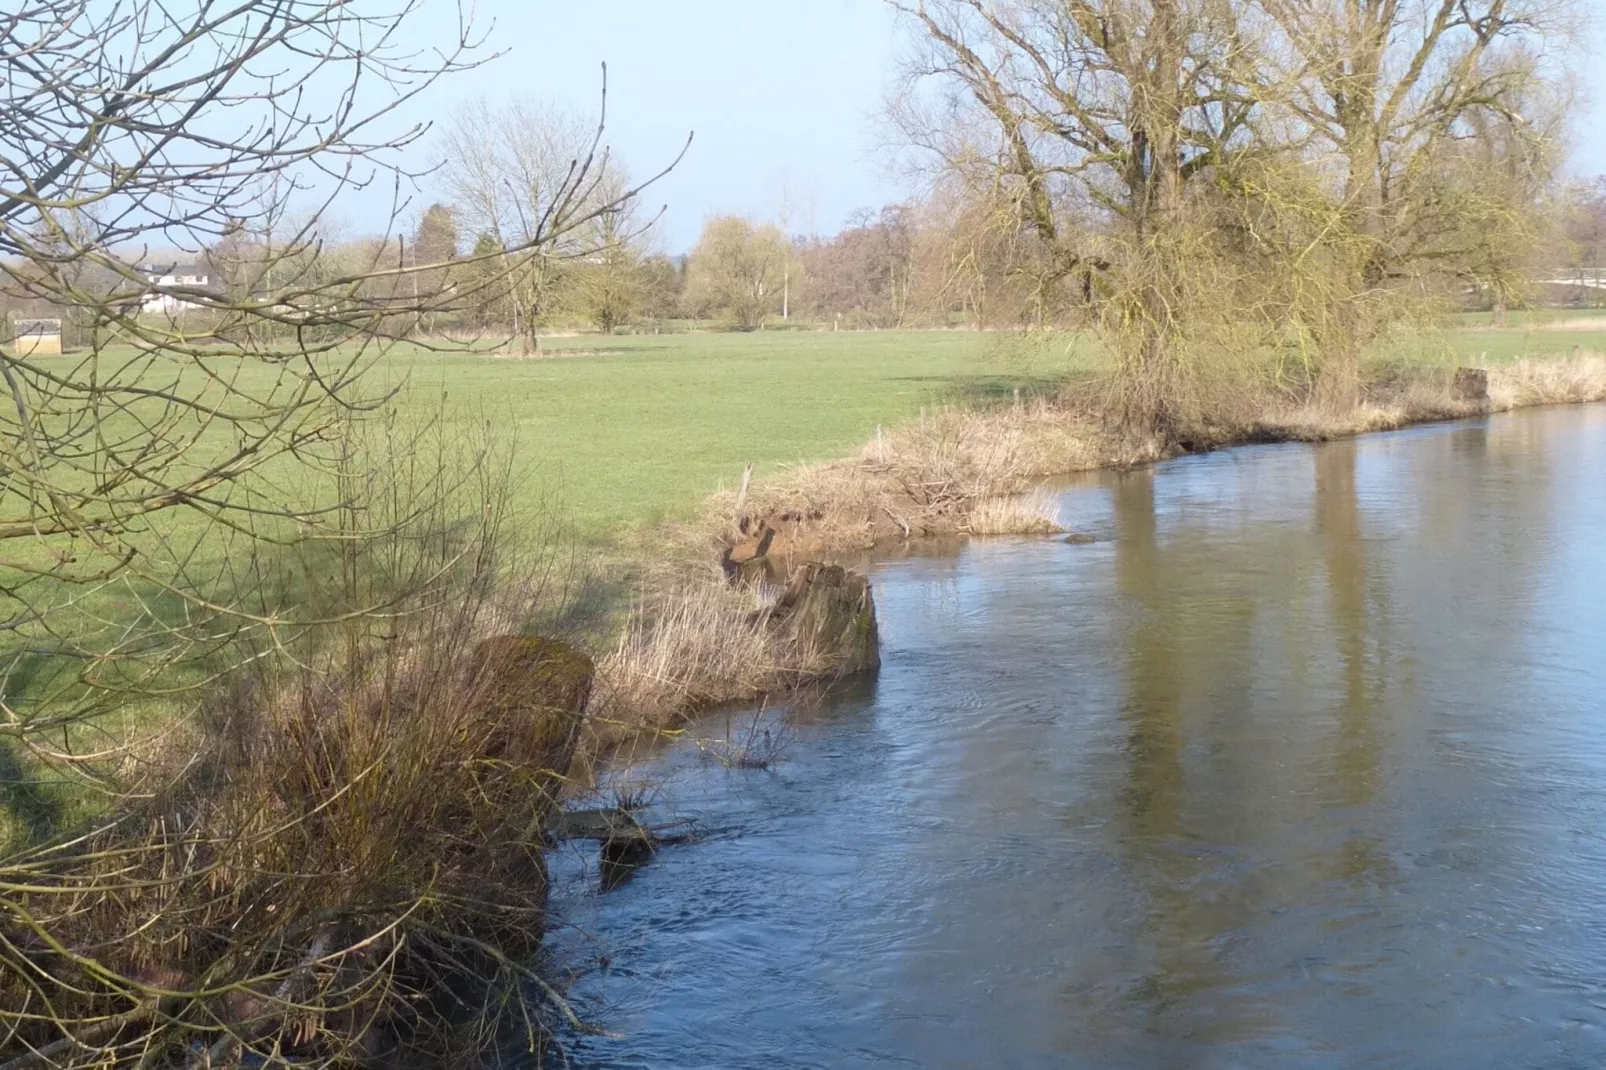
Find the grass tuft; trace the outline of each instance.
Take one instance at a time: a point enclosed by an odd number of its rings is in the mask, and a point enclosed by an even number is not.
[[[674,726],[696,711],[797,685],[830,670],[829,663],[808,643],[769,627],[766,616],[770,601],[762,588],[728,584],[720,573],[711,569],[655,578],[644,584],[614,648],[599,662],[599,685],[591,721],[593,736],[605,744],[641,727],[658,728]]]
[[[980,499],[970,510],[966,522],[967,533],[978,536],[1001,535],[1034,535],[1063,533],[1066,529],[1060,524],[1058,499],[1053,495],[1040,491],[1021,495]]]

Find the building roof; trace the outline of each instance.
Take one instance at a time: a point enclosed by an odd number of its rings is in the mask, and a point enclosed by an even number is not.
[[[165,277],[170,276],[180,277],[184,276],[209,277],[211,273],[211,269],[207,264],[191,263],[162,264],[144,265],[139,268],[140,272],[149,276]]]

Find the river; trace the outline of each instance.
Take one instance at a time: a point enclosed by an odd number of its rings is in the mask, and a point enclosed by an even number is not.
[[[1606,406],[1531,411],[1323,445],[1242,448],[1062,483],[1062,518],[1099,541],[1075,546],[1056,538],[990,539],[878,561],[872,566],[885,650],[882,672],[803,710],[772,715],[787,748],[771,770],[728,770],[687,740],[630,776],[654,781],[661,811],[698,819],[703,842],[668,848],[621,886],[601,893],[563,861],[558,954],[580,967],[571,998],[617,1038],[566,1038],[569,1063],[584,1067],[1606,1067]],[[718,718],[696,729],[706,739],[726,733]]]

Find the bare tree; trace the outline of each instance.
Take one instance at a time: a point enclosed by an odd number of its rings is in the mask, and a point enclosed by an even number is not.
[[[904,327],[911,311],[915,209],[909,205],[888,205],[877,216],[867,211],[856,214],[842,231],[828,239],[802,243],[797,251],[811,281],[808,300],[816,315],[834,323],[845,316],[850,326]]]
[[[0,353],[0,749],[90,794],[85,813],[106,815],[68,838],[0,843],[0,1059],[6,1065],[188,1066],[284,1057],[294,1038],[320,1037],[312,1061],[340,1062],[363,1027],[355,1009],[389,984],[402,921],[483,892],[439,871],[459,864],[457,832],[409,875],[340,841],[327,819],[340,799],[356,804],[347,832],[404,802],[366,794],[388,775],[338,764],[356,756],[332,735],[307,791],[213,739],[171,767],[153,757],[163,739],[191,740],[205,725],[184,716],[129,739],[130,706],[182,714],[216,699],[210,687],[242,664],[278,666],[248,709],[265,714],[286,696],[284,673],[309,666],[304,638],[324,627],[341,629],[340,676],[308,676],[304,715],[262,735],[283,763],[341,719],[390,763],[390,728],[356,714],[399,709],[376,651],[412,632],[404,607],[441,612],[489,584],[490,543],[466,533],[456,506],[488,471],[478,450],[457,474],[418,440],[382,451],[416,478],[381,478],[372,471],[388,391],[364,375],[376,356],[452,295],[414,293],[409,277],[425,269],[394,235],[333,251],[328,209],[350,191],[393,189],[393,216],[404,209],[402,153],[423,134],[397,111],[435,81],[476,61],[471,27],[416,48],[405,37],[425,0],[238,0],[171,5],[154,0],[21,0],[0,14],[0,291],[83,328],[76,353],[48,357],[19,344]],[[553,245],[613,205],[594,197],[600,126],[531,222],[485,259],[500,262]],[[337,604],[323,604],[271,567],[301,559],[350,581]],[[153,272],[149,262],[178,254],[229,268],[222,280]],[[528,794],[523,772],[495,788],[494,822]],[[483,791],[483,755],[460,755],[451,767]],[[445,767],[420,779],[449,810],[463,801],[440,789]],[[539,913],[538,884],[509,902],[527,919]],[[395,844],[425,843],[427,826],[403,820]],[[484,500],[471,503],[468,528],[493,521]],[[256,777],[266,794],[238,794]],[[440,634],[474,635],[458,621]]]
[[[1226,166],[1249,141],[1257,100],[1245,90],[1243,43],[1233,5],[1222,0],[1023,0],[1007,4],[978,0],[891,1],[919,31],[924,45],[910,65],[911,86],[897,115],[914,141],[980,188],[998,189],[1043,244],[1054,279],[1098,272],[1108,337],[1120,361],[1118,419],[1130,429],[1169,440],[1178,433],[1186,372],[1182,344],[1198,250],[1189,248],[1185,220],[1189,186]]]
[[[1004,204],[1035,233],[1045,253],[1044,284],[1079,278],[1120,367],[1121,399],[1114,411],[1128,426],[1174,440],[1187,414],[1178,407],[1195,392],[1200,354],[1216,345],[1277,348],[1292,338],[1313,351],[1318,394],[1340,407],[1357,401],[1360,352],[1419,298],[1472,282],[1508,301],[1536,235],[1536,206],[1556,160],[1555,133],[1566,103],[1539,47],[1566,24],[1569,0],[1261,0],[1251,5],[1208,0],[891,0],[919,31],[921,47],[896,110],[912,140],[975,189]]]
[[[1323,229],[1322,245],[1335,265],[1325,321],[1317,327],[1324,362],[1322,392],[1340,404],[1352,403],[1357,389],[1359,351],[1390,318],[1387,306],[1402,285],[1436,270],[1455,271],[1473,258],[1454,236],[1472,233],[1465,209],[1487,216],[1489,189],[1453,188],[1451,167],[1463,141],[1488,136],[1499,126],[1503,158],[1519,169],[1535,170],[1555,157],[1540,144],[1554,135],[1552,124],[1523,110],[1546,93],[1543,72],[1528,50],[1562,28],[1568,5],[1551,0],[1259,0],[1272,31],[1264,40],[1262,86],[1272,85],[1309,141],[1312,164],[1326,172],[1326,188],[1333,207]],[[1530,210],[1533,182],[1523,178],[1510,210]]]
[[[570,265],[564,285],[563,304],[608,335],[635,319],[647,304],[647,278],[644,267],[651,245],[652,220],[643,220],[636,201],[619,201],[619,195],[628,184],[619,170],[602,186],[604,198],[618,203],[618,207],[597,216],[587,225],[582,236],[586,251]]]
[[[560,235],[542,232],[551,205],[571,191],[573,170],[592,142],[588,124],[578,115],[525,99],[500,108],[481,98],[454,111],[442,134],[442,180],[457,213],[471,229],[491,237],[502,250],[529,250],[509,271],[493,270],[504,276],[512,330],[529,352],[539,348],[538,328],[544,315],[550,312],[557,274],[562,260],[578,255],[583,247],[575,230]],[[595,191],[587,188],[582,197],[589,199]]]
[[[1591,181],[1574,183],[1563,188],[1559,195],[1559,238],[1551,252],[1555,267],[1564,268],[1581,282],[1587,277],[1597,281],[1606,265],[1606,176],[1598,176]],[[1578,291],[1595,305],[1600,304],[1604,292],[1598,288],[1579,285]]]
[[[1436,241],[1429,247],[1434,263],[1446,265],[1444,273],[1461,285],[1468,283],[1488,302],[1494,327],[1505,327],[1511,305],[1526,301],[1545,243],[1556,221],[1549,197],[1559,158],[1565,102],[1543,92],[1549,88],[1540,78],[1529,78],[1530,93],[1511,92],[1507,100],[1521,109],[1478,108],[1469,112],[1465,123],[1468,136],[1458,140],[1448,154],[1442,186],[1456,198],[1454,209],[1447,213]]]
[[[90,0],[36,0],[0,15],[0,58],[7,118],[0,125],[0,285],[87,326],[83,351],[50,361],[17,351],[0,355],[6,400],[0,441],[0,546],[9,547],[0,595],[7,632],[60,649],[84,646],[55,627],[53,611],[82,587],[133,580],[177,598],[185,552],[164,555],[147,537],[155,517],[173,510],[203,524],[252,531],[317,524],[328,503],[263,499],[259,475],[288,458],[317,456],[341,414],[382,401],[358,382],[396,309],[367,296],[367,287],[401,273],[392,262],[329,275],[312,269],[323,204],[382,173],[403,177],[394,154],[418,137],[418,127],[381,140],[369,135],[375,124],[443,75],[471,63],[469,29],[426,60],[403,45],[400,33],[418,0],[366,6],[308,0],[247,0],[178,11],[153,3],[104,5]],[[159,248],[217,261],[235,253],[240,276],[224,285],[155,281],[143,264]],[[29,738],[35,715],[54,725],[63,711],[34,714],[10,707],[0,735]],[[176,306],[204,313],[206,329],[151,308]],[[290,225],[294,201],[314,204]]]
[[[652,221],[639,219],[630,208],[641,190],[665,172],[632,187],[600,141],[598,120],[524,99],[496,108],[482,98],[453,112],[442,138],[441,179],[461,221],[508,253],[496,285],[510,314],[512,329],[528,353],[539,349],[539,327],[555,307],[561,275],[577,259],[597,254],[610,243],[639,240],[639,231]],[[552,226],[555,220],[579,217],[608,226]]]

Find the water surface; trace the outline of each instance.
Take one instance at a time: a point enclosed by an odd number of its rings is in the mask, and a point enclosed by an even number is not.
[[[581,965],[607,957],[573,986],[580,1008],[623,1039],[570,1038],[572,1065],[602,1067],[1606,1067],[1606,407],[1535,411],[1327,445],[1246,448],[1078,481],[1063,490],[1064,520],[1102,540],[998,539],[875,566],[886,661],[880,674],[801,716],[783,761],[771,771],[729,771],[678,745],[651,771],[664,805],[712,830],[704,843],[671,849],[611,893],[573,881],[556,902],[571,926],[559,943]]]

